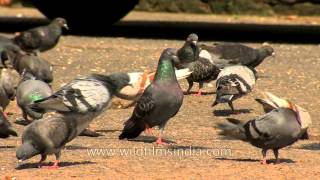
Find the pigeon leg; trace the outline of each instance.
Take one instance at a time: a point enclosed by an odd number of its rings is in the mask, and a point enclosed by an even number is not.
[[[46,160],[47,156],[48,155],[42,155],[41,153],[41,158],[39,162],[38,163],[38,168],[41,168],[42,167],[42,163]]]
[[[29,121],[27,113],[23,110],[22,113],[23,111],[23,118],[25,121]]]
[[[193,85],[193,81],[192,81],[188,79],[187,79],[189,87],[188,88],[186,93],[189,94],[190,94],[190,90],[192,89]]]
[[[151,129],[150,127],[146,122],[145,125],[145,131],[147,135],[153,135],[152,131],[152,127]]]
[[[232,111],[234,112],[235,111],[232,101],[229,101],[228,104]]]
[[[157,140],[156,139],[156,144],[159,145],[167,145],[167,143],[162,141],[162,139],[164,127],[161,127],[160,129],[160,133]]]
[[[262,153],[263,157],[261,161],[260,162],[261,164],[266,165],[267,163],[266,157],[267,151],[266,149],[262,149]]]
[[[55,152],[56,160],[55,159],[54,164],[51,166],[46,166],[50,169],[58,169],[59,167],[59,165],[58,165],[61,154],[61,151],[60,151],[56,153]]]
[[[200,82],[199,85],[198,93],[193,95],[197,96],[201,96],[202,92],[203,84],[204,83]]]
[[[278,149],[273,149],[274,157],[275,155],[276,160],[275,164],[279,164],[280,162]]]
[[[3,117],[4,115],[5,119],[8,119],[8,114],[5,112],[3,112]]]

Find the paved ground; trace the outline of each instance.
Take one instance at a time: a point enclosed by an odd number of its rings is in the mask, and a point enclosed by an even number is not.
[[[311,140],[301,141],[279,152],[283,163],[276,165],[260,165],[258,161],[261,157],[260,150],[240,141],[226,140],[217,135],[216,123],[224,121],[226,116],[220,116],[228,106],[220,105],[214,108],[210,107],[214,97],[214,90],[212,86],[204,88],[209,94],[201,97],[185,96],[183,105],[179,113],[170,120],[165,131],[165,138],[173,142],[167,147],[157,146],[152,142],[154,138],[143,135],[135,141],[119,141],[118,139],[123,123],[130,115],[133,109],[110,109],[95,120],[93,124],[103,136],[97,138],[79,137],[67,144],[66,149],[62,151],[61,168],[56,170],[40,169],[35,167],[39,157],[29,160],[23,170],[15,170],[16,163],[15,150],[20,143],[20,137],[0,140],[0,178],[9,179],[49,179],[65,177],[67,179],[104,179],[108,178],[153,179],[179,178],[190,179],[206,179],[213,178],[234,179],[238,178],[249,179],[316,179],[320,177],[320,157],[319,153],[320,147],[320,125],[317,113],[320,107],[320,84],[318,79],[320,75],[320,46],[316,45],[282,44],[272,44],[276,51],[276,58],[269,58],[257,69],[265,78],[259,79],[253,93],[235,102],[235,107],[243,109],[249,109],[250,113],[227,116],[244,120],[248,120],[263,114],[261,107],[255,103],[254,98],[259,97],[259,91],[266,90],[288,99],[309,110],[313,119],[313,124],[310,132]],[[143,71],[145,69],[155,69],[159,55],[164,48],[169,47],[179,48],[184,42],[175,40],[137,39],[124,38],[64,36],[56,48],[41,55],[56,66],[54,72],[55,78],[54,85],[55,90],[62,84],[72,79],[79,74],[100,73]],[[21,119],[20,112],[13,101],[8,109],[14,115],[9,118],[20,135],[24,127],[14,123],[17,119]],[[181,81],[182,88],[186,89],[186,81]],[[272,152],[267,156],[273,160]],[[261,44],[247,44],[256,47]],[[50,162],[54,157],[48,157]],[[156,129],[155,134],[159,133]]]

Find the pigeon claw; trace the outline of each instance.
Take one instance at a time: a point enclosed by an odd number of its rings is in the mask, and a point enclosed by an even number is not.
[[[159,145],[168,145],[168,143],[164,142],[163,142],[161,138],[159,138],[156,140],[156,144]]]
[[[263,158],[260,162],[260,164],[265,165],[267,164],[267,162],[266,158]]]

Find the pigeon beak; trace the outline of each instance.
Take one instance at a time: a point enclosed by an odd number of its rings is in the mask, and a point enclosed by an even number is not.
[[[63,24],[63,27],[68,30],[69,30],[69,28],[67,24]]]
[[[192,41],[192,44],[196,45],[197,43],[197,41]]]
[[[274,52],[270,55],[273,57],[277,54]]]

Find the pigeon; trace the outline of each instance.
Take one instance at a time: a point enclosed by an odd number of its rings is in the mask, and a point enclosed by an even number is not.
[[[169,119],[175,116],[178,112],[182,104],[183,100],[183,93],[179,84],[177,80],[173,65],[174,58],[178,58],[175,55],[175,49],[168,48],[163,51],[159,60],[154,80],[146,89],[138,101],[135,107],[131,116],[125,123],[124,128],[118,139],[130,139],[138,137],[142,131],[147,130],[145,131],[150,132],[150,128],[155,126],[159,126],[160,130],[159,136],[156,142],[158,144],[166,144],[162,140],[163,131],[166,124]]]
[[[14,42],[23,50],[27,52],[30,52],[38,54],[39,50],[41,52],[46,51],[55,47],[58,42],[60,37],[62,34],[62,28],[68,29],[67,23],[65,19],[61,18],[55,18],[49,25],[45,26],[36,27],[17,34],[13,39]]]
[[[18,46],[10,39],[6,37],[0,36],[0,53],[1,63],[1,67],[7,68],[6,63],[6,61],[14,59],[18,54],[24,54],[26,53],[22,51],[19,46]]]
[[[64,148],[65,144],[69,142],[78,136],[78,135],[88,123],[85,119],[76,117],[69,116],[65,116],[61,114],[54,114],[53,116],[44,118],[36,121],[28,125],[25,129],[22,135],[22,145],[17,148],[16,153],[16,157],[18,160],[18,164],[17,168],[20,168],[25,160],[29,159],[37,155],[41,155],[41,159],[38,164],[38,168],[45,167],[41,165],[46,159],[48,155],[54,154],[56,158],[53,165],[48,167],[52,169],[60,168],[58,164],[60,159],[61,154],[61,150]]]
[[[18,136],[16,132],[12,128],[10,122],[9,122],[4,114],[4,113],[0,108],[0,138],[8,138],[10,136]]]
[[[184,44],[181,48],[177,50],[177,55],[180,61],[179,61],[180,63],[177,68],[180,69],[179,67],[180,65],[182,66],[189,63],[196,61],[198,59],[200,51],[199,47],[197,45],[198,38],[197,34],[193,33],[187,37],[187,39]]]
[[[210,59],[217,66],[222,69],[223,68],[229,66],[238,65],[242,65],[247,66],[253,69],[263,62],[263,60],[267,57],[275,54],[273,48],[269,45],[264,45],[261,47],[257,49],[255,49],[239,43],[215,43],[214,46],[210,46],[203,44],[199,45],[199,46],[201,50],[199,56],[205,58]]]
[[[223,69],[222,69],[217,78],[216,85],[216,98],[212,106],[214,106],[220,103],[228,103],[229,106],[234,113],[236,111],[235,110],[232,102],[237,99],[251,92],[254,87],[256,81],[256,77],[253,71],[249,68],[245,66],[237,65],[235,66],[230,66]]]
[[[120,99],[131,100],[137,100],[142,94],[146,88],[150,85],[154,78],[155,72],[150,72],[146,71],[144,72],[138,72],[128,73],[128,77],[129,76],[131,81],[133,84],[129,86],[127,86],[120,90],[118,97],[122,98]],[[178,81],[179,80],[184,79],[190,76],[192,72],[191,73],[190,69],[186,68],[186,69],[175,70],[175,73]]]
[[[36,77],[36,79],[43,81],[47,83],[51,83],[53,80],[53,68],[51,64],[39,56],[32,55],[27,54],[25,55],[17,55],[15,59],[11,62],[13,67],[20,75],[25,71],[32,74],[32,75]]]
[[[279,156],[279,149],[283,148],[292,144],[300,139],[304,139],[306,135],[308,128],[311,124],[311,119],[310,115],[306,110],[299,106],[294,104],[287,100],[282,99],[270,93],[267,93],[268,99],[260,99],[256,101],[263,104],[263,106],[268,106],[268,113],[257,118],[244,123],[236,119],[229,118],[227,122],[219,123],[217,127],[221,130],[220,134],[226,136],[241,140],[246,141],[255,146],[262,149],[262,153],[263,157],[261,161],[262,164],[267,164],[266,156],[267,150],[272,149],[276,159],[276,163],[280,163]]]
[[[13,79],[9,69],[0,69],[1,73],[0,78],[0,99],[1,99],[0,103],[0,107],[3,112],[4,112],[6,108],[9,104],[11,100],[14,100],[15,96],[15,87]],[[7,116],[5,112],[5,116]]]
[[[54,117],[45,118],[36,121],[27,126],[22,136],[23,145],[18,148],[16,155],[20,165],[23,161],[41,153],[42,159],[41,157],[40,165],[45,159],[47,154],[55,154],[56,160],[52,167],[53,168],[57,168],[61,150],[66,143],[69,142],[77,136],[89,125],[92,120],[108,108],[111,102],[112,97],[118,93],[123,87],[131,83],[127,73],[114,73],[109,75],[93,74],[86,76],[81,76],[76,78],[61,88],[51,96],[36,101],[30,105],[32,109],[37,112],[42,112],[55,111]]]
[[[51,96],[53,93],[51,87],[46,83],[40,80],[38,80],[31,74],[25,71],[22,75],[22,77],[23,77],[21,81],[18,85],[16,92],[16,98],[17,104],[20,108],[22,111],[23,117],[25,120],[29,120],[28,116],[32,118],[33,119],[41,119],[43,115],[42,113],[35,112],[30,108],[30,104],[31,104],[35,101]]]
[[[198,82],[199,84],[199,86],[198,93],[194,95],[199,96],[202,94],[202,89],[205,82],[209,82],[215,80],[217,77],[220,71],[220,69],[209,60],[204,58],[198,58],[196,61],[186,64],[187,65],[182,67],[184,68],[188,68],[190,72],[192,72],[190,76],[186,78],[189,86],[187,90],[188,95],[193,86],[193,82]],[[180,64],[175,62],[175,66],[177,64]],[[180,60],[181,59],[177,60],[180,61]]]

